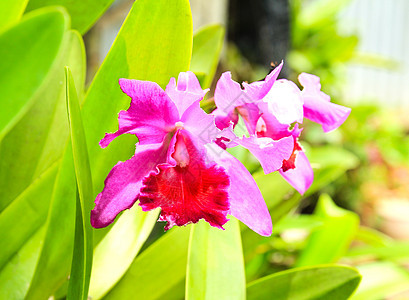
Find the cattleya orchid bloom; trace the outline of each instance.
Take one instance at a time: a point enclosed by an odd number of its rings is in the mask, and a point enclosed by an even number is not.
[[[138,139],[134,156],[125,162],[118,162],[108,174],[103,191],[97,196],[95,208],[91,211],[91,222],[93,227],[100,228],[111,224],[120,212],[133,206],[137,200],[143,211],[161,208],[160,221],[167,221],[165,231],[175,225],[179,226],[197,222],[202,218],[215,227],[221,228],[228,221],[227,214],[234,216],[260,235],[269,236],[272,232],[272,225],[270,215],[260,192],[252,176],[238,160],[216,144],[220,139],[235,142],[236,138],[230,129],[221,130],[216,127],[214,115],[205,113],[200,107],[200,102],[208,90],[202,90],[195,75],[190,72],[184,72],[179,75],[177,83],[172,77],[164,92],[155,82],[124,79],[118,80],[122,91],[132,99],[128,110],[119,112],[119,128],[117,132],[106,134],[99,144],[104,148],[119,135],[127,133],[136,135]],[[253,137],[248,140],[241,140],[237,143],[252,148],[267,169],[273,171],[280,169],[283,161],[289,159],[292,154],[294,146],[294,137],[287,137],[277,140],[267,137]]]
[[[270,158],[265,155],[260,155],[260,146],[268,137],[271,143],[291,138],[292,144],[292,152],[289,158],[285,158],[281,163],[279,171],[283,178],[293,186],[299,193],[304,194],[313,182],[313,172],[310,164],[298,140],[302,130],[298,127],[303,121],[304,117],[322,125],[323,131],[328,132],[337,128],[345,121],[351,110],[347,108],[330,102],[330,97],[322,92],[319,77],[305,73],[299,75],[298,79],[303,88],[302,92],[292,81],[284,79],[277,79],[284,63],[280,63],[263,81],[254,82],[250,84],[243,83],[244,89],[241,88],[240,84],[232,80],[230,72],[223,73],[217,84],[215,92],[215,103],[217,108],[214,112],[217,128],[222,129],[228,127],[231,122],[236,126],[240,115],[243,119],[249,134],[249,136],[226,143],[226,147],[233,146],[239,144],[245,147],[259,160],[264,171],[267,174],[273,171],[269,166]]]

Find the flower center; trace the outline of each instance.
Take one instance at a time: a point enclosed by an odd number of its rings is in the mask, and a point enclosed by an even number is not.
[[[180,121],[179,121],[175,123],[175,127],[176,131],[178,129],[183,129],[184,125],[184,123]]]

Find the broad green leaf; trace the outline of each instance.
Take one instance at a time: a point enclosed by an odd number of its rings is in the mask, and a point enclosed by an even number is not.
[[[31,11],[31,10],[46,6],[55,5],[59,5],[65,7],[68,11],[71,17],[72,21],[72,28],[78,30],[82,34],[89,30],[94,23],[98,20],[114,1],[115,0],[30,0],[27,6],[27,11]]]
[[[191,71],[199,74],[204,73],[204,78],[200,81],[202,88],[208,88],[211,84],[219,61],[221,49],[222,49],[225,29],[220,25],[211,25],[199,29],[195,34],[193,38],[193,43],[192,56],[190,68]]]
[[[237,219],[232,219],[223,226],[227,229],[223,231],[217,228],[212,227],[206,222],[202,221],[197,224],[193,225],[190,238],[187,269],[186,280],[186,299],[245,299],[245,283],[244,264],[239,225]]]
[[[63,116],[59,113],[61,104],[65,104],[60,97],[63,89],[63,67],[73,51],[70,47],[71,36],[66,30],[69,22],[68,18],[62,10],[54,8],[47,8],[26,16],[20,24],[5,33],[13,32],[19,36],[23,30],[25,40],[12,42],[7,47],[9,54],[0,68],[9,64],[9,60],[15,59],[17,61],[1,73],[8,76],[2,79],[0,73],[0,90],[6,86],[14,86],[15,91],[1,92],[3,96],[8,94],[6,102],[0,101],[0,106],[7,105],[9,100],[14,101],[12,106],[21,104],[26,112],[12,127],[0,143],[0,205],[0,211],[2,210],[29,186],[29,184],[54,163],[61,158],[61,153],[64,147],[68,131],[59,125]],[[40,38],[27,45],[27,39],[32,40],[33,34]],[[24,54],[11,58],[10,53],[24,52]],[[47,68],[38,64],[42,61],[49,63]],[[0,115],[8,110],[0,109]],[[26,37],[26,32],[32,34]],[[31,94],[25,94],[29,89]],[[49,133],[54,133],[49,139]],[[37,31],[31,32],[32,27]],[[4,49],[0,45],[0,52]],[[39,83],[38,77],[42,79]],[[25,99],[18,99],[17,96]],[[16,67],[18,71],[12,69]]]
[[[3,0],[0,3],[0,31],[1,31],[17,22],[21,17],[24,11],[27,4],[28,0],[15,0],[11,1]]]
[[[127,270],[144,244],[157,220],[159,211],[143,212],[138,205],[134,205],[134,207],[124,212],[109,232],[97,246],[94,253],[89,295],[93,299],[100,299],[116,284]]]
[[[101,149],[98,143],[104,136],[105,132],[114,132],[118,127],[117,117],[120,110],[129,108],[130,98],[121,91],[118,82],[118,78],[130,78],[157,82],[161,87],[165,87],[171,77],[177,77],[179,72],[188,70],[191,55],[192,39],[192,24],[189,0],[174,0],[170,6],[167,0],[138,0],[134,4],[106,58],[94,79],[86,97],[82,112],[94,185],[94,195],[100,192],[103,186],[103,181],[112,167],[120,160],[124,161],[130,158],[134,151],[135,137],[129,135],[118,138],[105,149]]]
[[[0,242],[0,270],[30,237],[42,226],[46,219],[52,191],[48,186],[53,186],[56,173],[57,167],[56,165],[46,172],[35,181],[10,205],[0,214],[0,231],[1,235]]]
[[[360,226],[355,237],[356,240],[361,241],[367,244],[368,245],[380,247],[378,246],[392,246],[393,244],[393,239],[385,234],[382,233],[372,228],[363,226]]]
[[[361,277],[357,270],[349,267],[332,265],[298,268],[276,273],[272,275],[257,280],[248,284],[247,289],[247,300],[271,299],[278,300],[282,299],[301,300],[307,299],[322,300],[330,299],[333,300],[344,300],[349,298],[359,284]]]
[[[389,299],[388,296],[392,296],[404,291],[408,291],[409,283],[409,274],[407,270],[391,262],[373,262],[375,263],[366,264],[358,267],[359,272],[362,274],[362,281],[356,293],[351,299],[354,300],[362,300]]]
[[[44,89],[44,83],[50,71],[57,60],[59,52],[63,45],[63,35],[67,28],[69,23],[67,14],[62,9],[56,8],[47,8],[32,13],[24,18],[20,23],[4,32],[0,36],[0,56],[2,60],[0,67],[0,142],[5,135],[31,107],[36,94],[42,85]]]
[[[66,279],[69,273],[72,259],[74,234],[75,228],[75,197],[76,185],[72,153],[70,147],[68,147],[60,164],[53,189],[52,198],[46,224],[46,231],[36,269],[26,297],[27,300],[46,299],[51,296]]]
[[[45,160],[47,156],[55,155],[54,159],[63,156],[58,166],[58,172],[56,181],[54,186],[50,186],[53,191],[53,195],[47,219],[46,228],[46,234],[37,267],[27,295],[27,299],[39,299],[49,297],[66,279],[70,270],[74,235],[75,201],[75,181],[72,154],[69,152],[63,153],[67,141],[69,128],[66,115],[65,87],[65,83],[58,86],[57,102],[52,123],[42,154]],[[85,62],[83,42],[81,37],[76,31],[70,31],[67,37],[69,40],[67,52],[63,63],[72,67],[78,86],[83,87],[84,82]],[[57,78],[63,82],[64,74],[63,66],[61,66]],[[52,162],[50,161],[43,161],[44,166]]]
[[[355,258],[366,257],[382,259],[394,260],[407,260],[409,257],[409,241],[396,241],[394,242],[390,242],[386,245],[362,246],[356,247],[350,250],[346,255],[349,258]]]
[[[336,261],[346,252],[358,229],[359,223],[359,217],[354,213],[338,207],[336,206],[328,195],[322,195],[313,214],[322,219],[323,225],[311,234],[309,238],[306,246],[303,250],[297,262],[297,266],[306,266],[325,263],[331,263]]]
[[[89,214],[91,210],[93,195],[92,180],[83,125],[78,97],[73,77],[69,67],[65,67],[66,81],[66,92],[67,110],[70,127],[70,132],[75,173],[77,185],[76,219],[74,248],[70,278],[68,289],[67,299],[81,299],[86,300],[88,296],[89,285],[91,273],[93,250],[93,231],[89,219]]]
[[[117,284],[103,299],[128,299],[130,296],[134,299],[182,299],[184,296],[184,282],[186,271],[190,227],[185,228],[182,227],[171,230],[145,250],[141,255],[136,258],[129,269]]]
[[[283,218],[276,223],[274,227],[274,234],[279,234],[286,230],[297,229],[313,230],[323,225],[323,222],[318,217],[311,215],[298,215],[294,216],[287,216]]]
[[[7,264],[0,272],[0,299],[17,300],[25,299],[25,296],[36,266],[45,232],[44,227],[40,228],[34,235],[30,237],[21,249],[9,260]]]

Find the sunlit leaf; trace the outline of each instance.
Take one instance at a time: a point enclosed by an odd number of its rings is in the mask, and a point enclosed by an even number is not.
[[[115,0],[30,0],[27,6],[27,11],[35,9],[46,6],[55,5],[60,5],[66,8],[71,16],[72,22],[72,28],[77,30],[81,33],[84,34],[99,18],[109,7]]]
[[[28,0],[16,0],[12,1],[1,1],[0,4],[0,31],[1,31],[17,22],[21,17],[24,11],[27,4]]]
[[[42,10],[34,12],[27,16],[17,25],[4,32],[0,36],[0,56],[2,59],[0,66],[0,141],[4,138],[5,134],[14,126],[29,109],[34,102],[36,92],[42,87],[44,88],[44,84],[53,65],[57,60],[59,52],[63,44],[63,35],[67,28],[68,24],[68,17],[63,10],[56,8],[47,8]]]
[[[18,115],[11,121],[9,130],[0,144],[0,210],[4,208],[28,187],[30,183],[39,176],[54,163],[61,158],[68,132],[62,125],[61,109],[65,105],[61,98],[63,87],[63,67],[75,52],[76,47],[71,44],[71,35],[66,31],[69,21],[65,13],[57,8],[47,8],[27,15],[22,22],[0,36],[0,44],[7,43],[6,47],[0,46],[0,52],[6,51],[0,66],[0,92],[2,96],[0,102],[0,115],[7,113],[7,117],[0,117],[1,121],[5,120],[13,114],[9,109],[19,110]],[[27,45],[27,39],[32,41]],[[8,37],[11,33],[16,36]],[[8,107],[3,110],[3,105]],[[36,38],[32,39],[35,34]]]
[[[125,211],[102,241],[96,246],[93,261],[89,296],[93,299],[100,299],[117,283],[129,267],[145,242],[157,220],[158,214],[157,210],[150,212],[142,212],[139,206],[135,205],[132,209]]]
[[[91,273],[93,250],[93,231],[89,219],[90,212],[92,208],[93,191],[91,173],[84,130],[82,120],[79,101],[73,77],[69,67],[65,67],[66,81],[66,92],[67,110],[70,127],[70,132],[74,165],[77,187],[76,217],[74,249],[67,299],[81,299],[86,300],[88,296],[89,285]]]
[[[313,214],[322,219],[323,225],[312,233],[308,240],[307,244],[301,253],[297,263],[298,266],[306,266],[324,263],[331,263],[337,261],[341,256],[345,254],[358,229],[359,223],[359,217],[354,213],[338,207],[336,206],[328,195],[322,195],[319,200],[316,208]]]
[[[197,74],[204,74],[204,78],[200,80],[202,88],[208,88],[212,82],[219,60],[224,38],[224,28],[220,25],[212,25],[201,28],[194,34],[193,42],[192,56],[190,70]]]
[[[20,248],[18,252],[9,260],[7,265],[0,271],[0,299],[17,300],[25,299],[25,296],[36,266],[45,232],[44,227],[43,227],[28,239],[24,246]]]
[[[348,299],[353,292],[358,287],[361,277],[357,270],[349,267],[332,265],[298,268],[276,273],[272,275],[257,280],[248,284],[247,291],[247,300],[271,299],[278,300],[282,299],[301,300],[308,299],[323,300],[327,299],[336,300],[343,300]]]
[[[131,295],[135,299],[180,299],[184,297],[184,283],[186,271],[188,246],[190,231],[190,227],[182,228],[175,228],[170,231],[144,251],[141,255],[136,258],[129,269],[118,283],[103,299],[125,299]]]
[[[53,195],[47,219],[47,223],[46,234],[37,267],[27,295],[27,299],[38,299],[50,297],[66,279],[70,271],[73,248],[75,211],[75,180],[71,147],[67,147],[63,157],[58,165],[58,171],[57,176],[53,190]],[[58,151],[64,151],[68,136],[68,123],[66,115],[65,84],[58,88],[63,88],[63,93],[59,94],[57,107],[53,122],[53,127],[49,134],[46,145],[49,145],[43,153]],[[85,65],[82,38],[78,33],[71,31],[69,36],[70,40],[70,50],[66,57],[65,64],[72,67],[75,78],[75,82],[79,87],[83,88]],[[64,76],[64,72],[62,67],[61,71],[63,76],[57,78],[62,80]],[[57,137],[58,132],[61,136]]]
[[[239,225],[237,219],[232,219],[224,225],[225,231],[212,227],[207,223],[202,221],[193,226],[190,239],[186,280],[186,299],[245,299],[245,282],[244,265]]]
[[[1,234],[0,243],[0,270],[20,248],[44,223],[47,217],[48,208],[50,203],[52,189],[46,187],[53,186],[56,174],[57,166],[54,166],[35,181],[10,205],[0,214],[0,230]]]

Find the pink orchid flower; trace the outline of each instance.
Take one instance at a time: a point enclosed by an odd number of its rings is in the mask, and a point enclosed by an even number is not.
[[[132,99],[128,110],[119,112],[119,128],[117,132],[108,134],[100,141],[101,148],[107,147],[110,142],[118,136],[126,133],[136,135],[139,141],[136,146],[135,156],[124,162],[118,162],[108,174],[103,191],[97,196],[95,208],[91,211],[91,222],[93,227],[100,228],[111,224],[120,212],[131,207],[139,200],[139,204],[144,212],[161,207],[160,221],[167,221],[166,230],[175,225],[179,226],[198,222],[201,218],[215,227],[221,228],[228,221],[227,214],[234,216],[260,235],[269,236],[272,232],[272,225],[269,212],[255,181],[247,170],[237,159],[215,144],[216,138],[223,138],[224,133],[229,134],[229,140],[235,140],[231,132],[217,129],[214,115],[206,114],[200,107],[200,102],[208,90],[202,90],[195,75],[189,71],[179,74],[178,82],[172,77],[164,92],[155,82],[119,79],[120,88]],[[276,169],[280,168],[283,160],[290,157],[293,147],[292,137],[290,147],[285,150],[280,149],[275,155],[271,151],[280,147],[277,143],[269,138],[261,147],[271,152],[266,152]]]
[[[283,79],[277,79],[283,65],[281,62],[263,81],[254,82],[250,84],[243,83],[243,90],[238,82],[233,81],[229,72],[223,73],[217,84],[215,95],[215,101],[217,108],[214,112],[217,127],[224,130],[231,121],[234,127],[238,122],[239,114],[243,119],[250,137],[244,137],[234,141],[231,145],[240,144],[249,150],[259,161],[266,175],[276,168],[268,168],[271,160],[267,155],[260,155],[260,145],[266,138],[270,138],[270,143],[281,143],[278,149],[286,149],[283,143],[292,143],[290,156],[283,159],[278,169],[283,178],[293,186],[300,194],[304,194],[313,182],[313,170],[298,140],[302,130],[298,127],[303,121],[304,117],[322,125],[324,132],[328,132],[337,128],[345,121],[351,110],[345,107],[330,102],[330,97],[322,92],[319,77],[305,73],[299,74],[299,81],[303,88],[302,92],[293,82]]]

